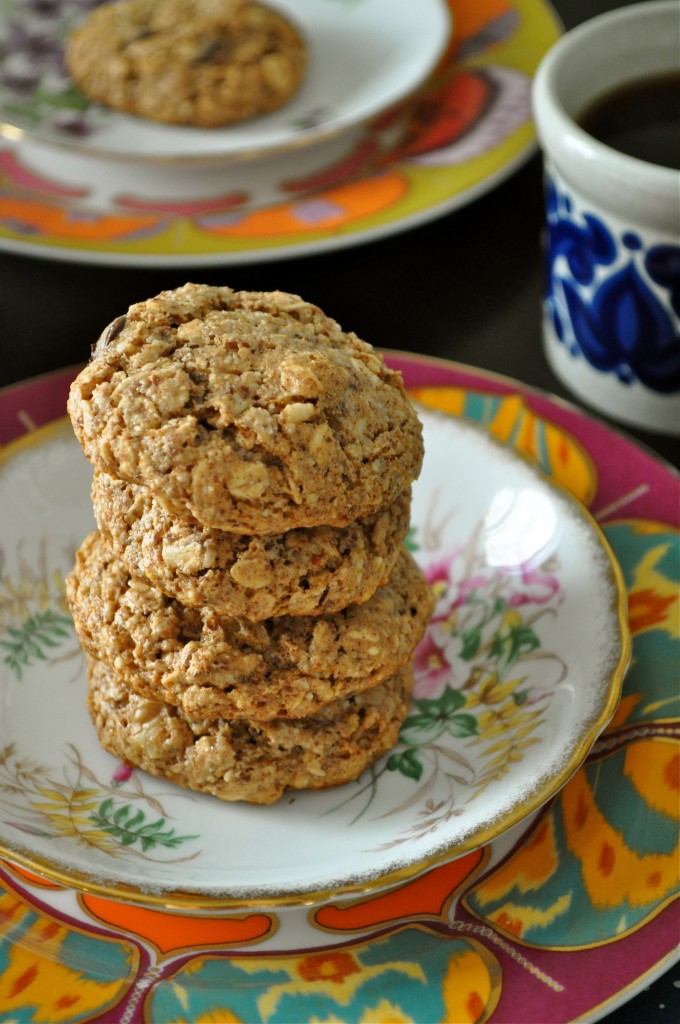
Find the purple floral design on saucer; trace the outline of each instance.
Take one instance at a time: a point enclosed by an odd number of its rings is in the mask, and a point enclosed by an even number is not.
[[[89,100],[73,83],[63,62],[64,40],[73,27],[93,9],[101,4],[103,0],[0,0],[0,108],[9,119],[29,129],[45,126],[68,137],[83,137],[93,132],[95,119],[101,116],[97,107],[92,110]]]

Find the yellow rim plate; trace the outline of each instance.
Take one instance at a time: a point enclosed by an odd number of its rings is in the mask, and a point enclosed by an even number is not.
[[[64,260],[134,265],[221,265],[290,257],[341,248],[405,230],[464,206],[509,176],[536,148],[530,104],[531,81],[540,60],[561,32],[553,10],[542,0],[449,0],[454,28],[453,40],[434,75],[415,97],[359,129],[335,139],[330,149],[307,146],[305,160],[293,154],[288,163],[249,161],[216,177],[214,169],[205,171],[200,189],[187,188],[186,174],[176,167],[155,174],[155,189],[139,168],[115,166],[115,175],[59,152],[58,147],[39,145],[20,139],[4,142],[0,148],[0,248]]]
[[[85,668],[63,601],[63,578],[72,565],[74,550],[93,523],[89,497],[90,469],[64,420],[7,447],[1,469],[0,534],[4,551],[0,747],[4,754],[0,851],[26,867],[85,890],[157,905],[187,904],[198,907],[317,902],[334,894],[379,888],[485,844],[534,812],[573,775],[615,710],[629,653],[625,591],[618,566],[602,533],[580,502],[480,427],[422,407],[427,459],[414,491],[412,547],[439,600],[427,636],[416,653],[416,698],[396,749],[354,783],[335,790],[292,794],[271,808],[223,804],[121,766],[100,748],[85,707]]]

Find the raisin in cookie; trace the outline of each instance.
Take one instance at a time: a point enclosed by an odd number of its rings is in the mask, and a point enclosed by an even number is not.
[[[280,108],[294,95],[304,76],[307,63],[306,44],[299,31],[283,15],[254,0],[122,0],[96,8],[67,39],[65,58],[69,74],[88,97],[110,107],[155,121],[211,128],[241,121]]]
[[[189,718],[183,711],[160,701],[147,699],[128,691],[112,668],[88,658],[89,689],[88,706],[102,746],[119,759],[186,788],[213,795],[225,801],[246,801],[256,804],[272,804],[287,790],[324,789],[351,781],[396,744],[401,725],[408,712],[413,679],[412,666],[407,666],[377,687],[356,696],[334,702],[305,719],[262,722],[218,720],[209,722]]]
[[[308,717],[326,704],[379,684],[408,662],[424,632],[432,610],[431,591],[410,555],[403,549],[390,581],[363,604],[352,605],[335,614],[316,617],[277,617],[254,623],[246,619],[219,616],[210,607],[188,608],[148,584],[132,577],[96,532],[89,535],[77,553],[75,567],[67,579],[67,595],[79,641],[87,653],[114,668],[131,689],[179,707],[190,717],[210,719],[243,717],[259,720]]]
[[[283,534],[258,537],[211,529],[171,516],[147,489],[101,472],[95,472],[91,498],[101,534],[132,575],[143,578],[183,604],[196,607],[209,605],[219,614],[244,617],[254,621],[281,615],[315,615],[333,613],[350,604],[367,601],[379,586],[385,585],[398,557],[409,526],[410,493],[404,494],[383,510],[341,528],[325,526],[293,529]]]
[[[137,304],[104,331],[89,363],[72,384],[68,406],[74,429],[87,457],[100,469],[148,488],[174,516],[235,533],[270,534],[316,525],[342,526],[387,506],[409,487],[420,471],[423,449],[421,426],[398,373],[390,370],[374,349],[298,296],[280,292],[235,292],[231,288],[189,284]]]

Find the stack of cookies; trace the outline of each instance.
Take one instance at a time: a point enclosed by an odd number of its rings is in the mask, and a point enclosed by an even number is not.
[[[120,759],[179,784],[226,799],[272,804],[287,789],[324,788],[350,781],[395,744],[411,698],[413,653],[433,610],[430,590],[403,545],[409,523],[411,484],[419,473],[423,451],[420,425],[399,378],[372,348],[299,297],[281,292],[259,293],[190,284],[135,305],[102,333],[89,364],[72,385],[68,408],[77,437],[95,469],[92,496],[98,529],[84,540],[66,586],[78,636],[88,658],[90,712],[103,746]]]

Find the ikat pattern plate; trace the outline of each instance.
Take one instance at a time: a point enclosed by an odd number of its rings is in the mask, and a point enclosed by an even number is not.
[[[82,538],[91,529],[90,469],[65,419],[8,448],[1,466],[0,673],[4,709],[0,724],[0,849],[29,867],[94,892],[134,893],[141,903],[173,899],[195,905],[308,902],[327,894],[375,888],[481,846],[538,808],[575,772],[616,709],[629,654],[623,581],[609,544],[582,504],[528,461],[477,426],[421,406],[426,456],[413,493],[412,527],[408,542],[436,595],[437,604],[425,638],[416,651],[414,700],[395,749],[352,784],[328,791],[291,793],[271,808],[223,803],[126,768],[101,749],[85,708],[85,666],[64,604],[63,582]]]
[[[485,1022],[538,1024],[595,1021],[647,986],[676,960],[678,925],[678,747],[680,732],[677,669],[679,655],[680,479],[672,469],[624,437],[569,406],[511,380],[459,365],[395,352],[390,358],[418,399],[453,416],[478,423],[506,445],[521,450],[589,507],[616,555],[625,581],[633,656],[617,711],[582,766],[545,806],[482,847],[374,891],[326,899],[313,907],[239,908],[194,912],[187,906],[140,906],[127,900],[79,891],[9,862],[0,863],[0,1003],[8,1020],[100,1021],[112,1024],[165,1024],[169,1020],[234,1020],[281,1024],[330,1019],[347,1024],[371,1020]],[[5,390],[0,397],[2,439],[5,443],[61,416],[73,369]]]

